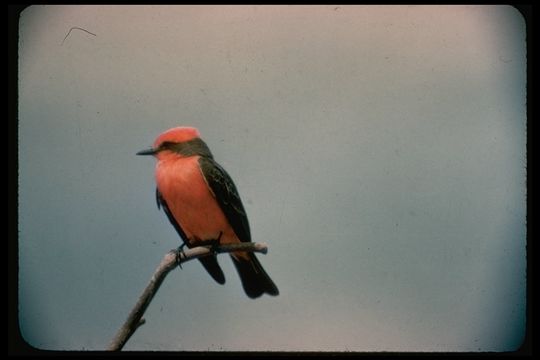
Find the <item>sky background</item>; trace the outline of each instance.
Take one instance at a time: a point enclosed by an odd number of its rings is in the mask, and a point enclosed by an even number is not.
[[[179,125],[196,126],[218,160],[234,179],[248,213],[254,241],[269,243],[269,254],[257,256],[280,289],[280,296],[248,299],[228,255],[219,258],[228,282],[218,286],[196,261],[170,273],[145,314],[147,322],[131,337],[124,350],[430,351],[500,351],[516,349],[523,339],[525,328],[526,102],[525,22],[513,7],[501,6],[31,6],[21,14],[19,48],[19,324],[24,339],[36,348],[60,350],[104,349],[120,327],[165,253],[181,244],[176,232],[154,202],[154,158],[135,156],[136,151],[149,147],[160,132]],[[62,42],[71,27],[82,27],[95,35],[76,29]]]

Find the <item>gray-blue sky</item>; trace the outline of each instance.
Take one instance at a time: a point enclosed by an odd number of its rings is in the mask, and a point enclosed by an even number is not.
[[[247,299],[229,258],[219,258],[228,280],[224,286],[216,285],[197,262],[171,273],[146,313],[147,322],[126,345],[127,350],[270,350],[441,351],[509,350],[519,345],[525,330],[525,29],[518,11],[506,6],[425,7],[421,6],[31,6],[21,16],[19,54],[19,137],[20,325],[24,338],[35,347],[50,349],[103,349],[114,335],[165,252],[179,243],[176,233],[154,203],[153,160],[134,156],[135,152],[150,145],[158,133],[177,125],[197,126],[216,157],[234,178],[248,212],[254,240],[268,242],[271,251],[260,260],[281,290],[279,298]],[[74,30],[62,45],[62,40],[72,26],[83,27],[97,36]]]

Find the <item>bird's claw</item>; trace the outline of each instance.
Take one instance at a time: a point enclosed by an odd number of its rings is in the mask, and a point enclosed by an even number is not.
[[[186,256],[183,250],[186,244],[185,243],[178,247],[178,249],[176,257],[176,261],[179,267],[182,268],[181,263],[183,258],[187,257]]]
[[[221,230],[220,233],[217,239],[213,239],[201,240],[198,242],[197,246],[201,246],[208,247],[211,252],[215,254],[217,253],[217,250],[220,244],[220,240],[223,233]]]
[[[210,249],[215,255],[217,253],[217,249],[219,245],[219,243],[221,239],[221,235],[223,235],[223,231],[220,231],[217,239],[211,240]]]
[[[217,239],[213,239],[209,240],[210,247],[210,251],[215,254],[217,254],[217,249],[219,246],[221,237],[222,237],[223,232],[221,230],[220,233]]]

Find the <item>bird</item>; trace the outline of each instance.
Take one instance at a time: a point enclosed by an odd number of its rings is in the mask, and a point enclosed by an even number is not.
[[[237,189],[232,179],[222,166],[216,162],[208,146],[201,138],[198,128],[187,126],[181,126],[169,129],[157,136],[151,148],[140,151],[136,155],[153,155],[157,160],[155,169],[156,191],[156,200],[158,209],[162,208],[185,245],[189,248],[210,243],[217,245],[251,242],[251,234],[247,215]],[[264,269],[253,252],[238,251],[229,253],[238,273],[244,290],[248,297],[254,299],[265,293],[275,297],[280,293],[277,287]],[[225,277],[215,254],[198,259],[217,284],[225,284]]]

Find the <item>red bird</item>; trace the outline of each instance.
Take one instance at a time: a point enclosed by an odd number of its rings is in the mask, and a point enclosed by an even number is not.
[[[247,216],[235,185],[229,175],[214,159],[207,145],[200,137],[199,131],[192,127],[177,127],[168,130],[158,136],[151,149],[138,152],[137,155],[154,155],[158,160],[155,174],[157,186],[156,195],[158,207],[162,206],[166,214],[184,242],[189,248],[213,241],[223,244],[232,244],[252,241]],[[251,298],[256,298],[265,293],[275,296],[279,294],[278,289],[263,268],[254,253],[237,251],[230,255],[239,274],[245,293]],[[225,278],[215,255],[199,259],[210,275],[220,284],[225,284]]]

